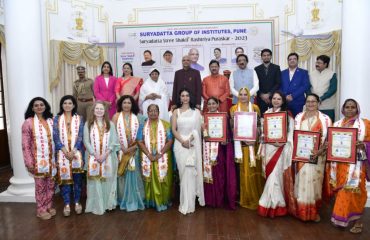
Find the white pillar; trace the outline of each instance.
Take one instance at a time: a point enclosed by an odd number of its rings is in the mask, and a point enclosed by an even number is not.
[[[341,104],[348,98],[353,98],[360,103],[361,111],[361,117],[370,119],[370,96],[369,92],[370,86],[370,80],[368,76],[368,68],[370,60],[370,46],[368,42],[370,38],[370,29],[368,25],[370,21],[370,15],[368,12],[370,8],[370,1],[366,0],[357,0],[356,2],[348,0],[344,0],[342,10],[342,80],[340,88],[340,100]],[[367,183],[368,199],[366,207],[370,207],[370,184]]]
[[[34,182],[33,177],[29,175],[25,167],[22,153],[21,138],[21,126],[24,120],[24,112],[30,100],[34,97],[44,95],[44,80],[42,55],[41,20],[40,0],[5,0],[4,6],[5,22],[6,52],[7,72],[8,76],[7,81],[8,100],[9,105],[9,121],[10,125],[9,134],[10,138],[11,160],[14,175],[10,180],[11,184],[7,190],[0,194],[0,201],[5,202],[34,202]]]

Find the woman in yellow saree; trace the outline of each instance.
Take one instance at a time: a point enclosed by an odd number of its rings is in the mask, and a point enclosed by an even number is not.
[[[240,180],[240,187],[239,191],[240,197],[240,206],[251,209],[257,209],[260,197],[263,191],[264,183],[264,179],[262,175],[262,162],[256,158],[257,142],[246,142],[234,141],[235,161],[240,164],[239,168]],[[233,126],[235,112],[256,112],[259,117],[260,115],[260,111],[257,105],[250,103],[250,91],[246,88],[241,88],[239,91],[238,100],[237,104],[230,108],[230,114],[232,119],[231,124]]]

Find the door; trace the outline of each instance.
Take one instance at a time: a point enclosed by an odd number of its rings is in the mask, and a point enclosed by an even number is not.
[[[6,125],[5,106],[4,101],[4,88],[2,70],[2,61],[1,57],[0,58],[0,168],[11,165],[10,164],[10,159],[9,148],[7,132]],[[0,45],[0,56],[1,56],[1,43]]]

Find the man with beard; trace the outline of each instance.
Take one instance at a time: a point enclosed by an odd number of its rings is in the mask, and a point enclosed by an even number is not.
[[[199,71],[190,67],[191,63],[190,57],[187,55],[182,57],[182,62],[183,68],[175,72],[174,80],[173,84],[172,101],[172,105],[171,110],[174,110],[179,99],[179,91],[185,88],[189,91],[191,99],[195,103],[197,108],[200,109],[201,105],[202,83],[200,73]]]
[[[309,76],[307,70],[298,67],[298,60],[299,58],[297,53],[290,53],[287,58],[289,67],[281,72],[281,91],[286,95],[286,99],[288,104],[288,110],[290,110],[294,117],[299,113],[302,112],[305,101],[305,93],[309,92],[310,86]]]
[[[280,66],[272,63],[271,64],[272,52],[270,49],[263,49],[261,52],[261,56],[263,63],[255,68],[259,81],[259,90],[257,93],[257,104],[260,108],[262,115],[271,105],[270,98],[273,92],[279,89],[281,81],[281,73]]]
[[[254,97],[259,89],[259,84],[257,75],[254,69],[247,68],[248,61],[248,57],[244,54],[239,54],[236,60],[238,67],[238,69],[233,72],[230,76],[229,81],[231,92],[233,96],[233,104],[236,104],[238,100],[239,90],[244,87],[247,87],[250,92],[250,96],[251,96],[250,102],[253,103],[254,101],[253,97]]]
[[[226,102],[227,98],[230,94],[229,80],[224,76],[219,73],[220,66],[219,62],[215,60],[210,60],[209,67],[211,74],[203,79],[202,86],[202,94],[204,102],[203,107],[203,112],[208,112],[207,106],[207,102],[210,97],[216,97],[220,102],[218,111],[223,112],[229,112],[227,101]]]
[[[337,80],[336,73],[329,69],[330,57],[325,55],[321,55],[316,58],[316,70],[310,73],[311,92],[317,94],[320,98],[321,103],[319,107],[320,111],[329,116],[334,123],[335,117],[336,98],[335,94],[337,90]]]

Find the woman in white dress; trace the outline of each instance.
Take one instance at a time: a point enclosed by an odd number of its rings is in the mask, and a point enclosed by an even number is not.
[[[184,89],[180,91],[180,96],[178,100],[177,107],[172,116],[171,122],[172,124],[172,131],[175,138],[174,151],[180,179],[180,200],[179,211],[184,215],[195,211],[195,201],[197,196],[200,205],[205,206],[203,183],[202,164],[201,141],[201,116],[200,111],[196,109],[188,90]]]
[[[161,79],[159,71],[157,68],[152,68],[150,71],[149,78],[145,81],[140,90],[139,101],[139,106],[144,116],[148,118],[147,110],[149,105],[155,104],[159,107],[159,111],[160,115],[159,118],[168,122],[169,122],[169,115],[168,111],[169,103],[169,96],[167,88],[165,82]]]
[[[293,117],[288,114],[287,131],[287,143],[263,143],[260,152],[262,159],[262,165],[263,171],[266,181],[263,193],[259,201],[258,212],[259,215],[266,217],[268,216],[272,218],[276,216],[282,216],[287,215],[289,202],[293,195],[293,187],[291,169],[292,146],[293,139],[294,121]],[[287,105],[285,95],[280,91],[275,91],[272,95],[271,102],[273,107],[268,109],[265,113],[272,113],[286,111]],[[263,117],[261,120],[261,126],[263,126]]]

